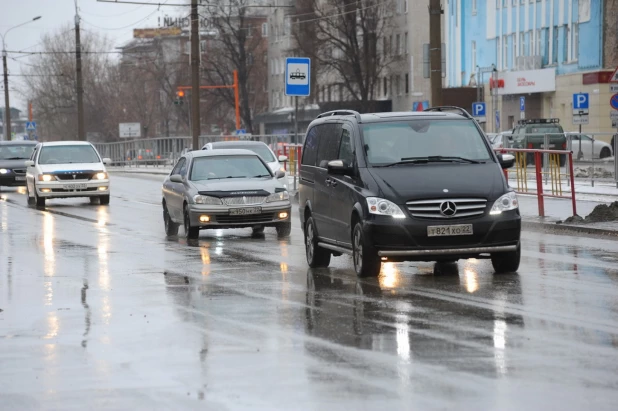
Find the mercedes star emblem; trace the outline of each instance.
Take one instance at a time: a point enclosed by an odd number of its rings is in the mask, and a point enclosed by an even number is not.
[[[441,214],[447,217],[452,217],[456,214],[457,210],[456,204],[454,202],[450,201],[444,201],[446,202],[442,202],[440,206],[440,210]]]

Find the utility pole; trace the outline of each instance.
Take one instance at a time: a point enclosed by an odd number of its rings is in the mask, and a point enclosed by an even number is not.
[[[77,0],[75,0],[76,13],[75,18],[76,48],[76,81],[77,103],[78,129],[78,140],[85,141],[86,139],[84,122],[83,99],[83,91],[82,68],[81,53],[80,30],[80,19],[77,4]]]
[[[7,57],[7,53],[3,46],[3,51],[2,56],[3,60],[4,80],[4,85],[5,107],[5,139],[10,142],[11,139],[11,123],[10,110],[9,93],[8,78]]]
[[[430,73],[432,105],[432,107],[440,106],[443,104],[442,91],[442,66],[441,33],[441,17],[443,13],[441,6],[441,0],[430,0],[429,5],[430,23]]]
[[[198,8],[198,0],[191,0],[191,57],[192,92],[191,98],[192,126],[192,144],[193,150],[199,150],[199,137],[201,128],[200,117],[200,92],[199,69],[200,56],[199,53],[199,31]]]

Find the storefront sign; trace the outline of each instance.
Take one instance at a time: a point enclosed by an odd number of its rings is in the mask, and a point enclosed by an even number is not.
[[[151,38],[169,36],[179,36],[182,32],[181,28],[177,27],[170,27],[168,28],[159,28],[137,29],[133,29],[133,38]]]
[[[554,67],[547,69],[522,71],[508,72],[500,74],[500,79],[504,80],[504,87],[496,89],[499,95],[522,94],[531,93],[552,92],[556,90],[556,75]]]

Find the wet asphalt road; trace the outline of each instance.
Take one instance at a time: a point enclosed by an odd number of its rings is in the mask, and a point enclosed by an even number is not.
[[[278,241],[272,228],[262,238],[252,238],[250,230],[203,231],[198,242],[164,237],[160,206],[160,176],[112,175],[112,200],[109,207],[89,205],[84,199],[50,201],[45,212],[25,207],[25,196],[15,190],[2,189],[0,208],[0,409],[100,409],[301,410],[472,409],[479,410],[618,409],[618,241],[523,232],[523,261],[518,275],[493,276],[489,261],[461,261],[456,267],[430,264],[386,264],[378,279],[357,280],[348,257],[334,258],[331,269],[307,270],[297,214],[291,239]]]

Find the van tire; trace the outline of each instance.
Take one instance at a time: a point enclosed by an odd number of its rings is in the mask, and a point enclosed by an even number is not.
[[[513,273],[517,272],[520,264],[521,254],[521,248],[519,243],[516,250],[508,252],[503,253],[491,254],[491,261],[496,274],[502,274]]]
[[[311,268],[328,267],[331,259],[331,252],[318,246],[318,237],[313,217],[309,217],[305,224],[304,236],[305,240],[306,255],[307,263]]]
[[[362,226],[360,222],[357,222],[354,228],[352,236],[353,258],[354,269],[358,277],[376,277],[379,275],[381,268],[381,261],[372,245],[367,242],[363,232]]]

